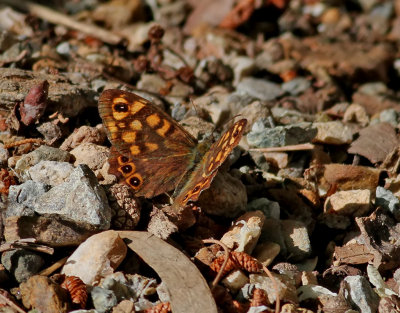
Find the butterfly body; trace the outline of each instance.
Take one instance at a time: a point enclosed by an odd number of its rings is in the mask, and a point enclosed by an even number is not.
[[[116,175],[118,179],[133,188],[138,196],[152,197],[175,189],[173,208],[184,206],[188,201],[196,201],[202,191],[209,187],[219,167],[234,148],[239,142],[247,122],[244,118],[233,125],[214,143],[204,142],[200,143],[192,136],[178,123],[167,114],[147,100],[135,94],[115,89],[103,91],[99,99],[99,112],[106,127],[107,134],[112,144],[109,160],[110,166],[110,173]]]

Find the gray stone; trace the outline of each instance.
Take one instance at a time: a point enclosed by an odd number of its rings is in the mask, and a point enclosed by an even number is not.
[[[40,161],[44,160],[53,161],[68,162],[71,156],[68,152],[55,148],[43,145],[37,149],[29,153],[22,156],[17,162],[15,168],[16,172],[19,173],[22,179],[26,180],[30,179],[27,170],[34,165],[38,164]]]
[[[379,115],[379,119],[381,122],[385,122],[389,123],[393,126],[396,127],[398,126],[399,114],[398,112],[393,109],[385,109],[387,110],[383,110]]]
[[[297,77],[295,78],[282,84],[282,89],[287,92],[294,96],[298,95],[302,93],[309,88],[311,84],[309,80],[303,77]]]
[[[260,148],[267,147],[278,147],[282,146],[299,144],[309,142],[315,137],[317,133],[316,129],[312,127],[311,123],[302,123],[286,126],[279,126],[272,128],[261,127],[257,122],[253,124],[252,130],[248,133],[247,138],[249,145]]]
[[[34,211],[35,205],[39,196],[46,193],[51,187],[40,182],[36,182],[31,180],[29,180],[24,183],[19,185],[14,185],[10,186],[8,200],[7,209],[5,213],[5,217],[16,216],[34,216]]]
[[[39,196],[35,204],[35,211],[40,214],[57,214],[65,218],[75,221],[88,223],[100,229],[109,229],[111,217],[111,212],[106,195],[103,189],[99,184],[96,177],[87,165],[79,165],[71,174],[64,183],[56,186],[43,195]]]
[[[29,168],[28,172],[30,176],[33,181],[42,183],[48,185],[55,186],[60,184],[64,182],[69,176],[74,169],[74,168],[71,164],[66,162],[48,161],[40,161],[39,163]]]
[[[344,297],[349,301],[359,310],[363,313],[373,313],[377,312],[378,307],[379,303],[379,296],[375,293],[370,284],[368,280],[362,276],[357,275],[353,276],[349,276],[344,279],[345,284],[344,293]]]
[[[267,218],[271,218],[279,220],[280,214],[280,207],[278,202],[272,201],[266,198],[259,198],[252,201],[247,204],[247,211],[254,211],[258,210],[262,211]]]
[[[8,150],[3,147],[5,146],[1,145],[0,146],[0,164],[2,165],[6,165],[8,160],[10,156]]]
[[[237,91],[242,93],[246,93],[255,98],[262,100],[267,101],[275,99],[279,97],[283,94],[283,90],[281,88],[278,84],[261,79],[253,78],[248,77],[243,79],[237,86]]]
[[[38,273],[44,262],[43,258],[39,255],[32,251],[23,249],[15,249],[17,250],[7,251],[3,253],[1,258],[1,262],[10,273],[15,277],[16,281],[21,282],[26,280],[30,277]]]
[[[112,308],[117,305],[118,301],[116,296],[113,291],[109,290],[99,287],[95,286],[91,291],[90,294],[95,308],[98,312],[103,313],[108,311]]]
[[[298,262],[310,256],[311,252],[311,245],[308,233],[306,226],[302,222],[294,220],[281,220],[282,232],[288,254],[293,262]]]
[[[375,202],[376,206],[381,206],[390,211],[394,216],[397,221],[400,222],[400,200],[390,191],[380,186],[378,186],[376,190],[376,198]]]

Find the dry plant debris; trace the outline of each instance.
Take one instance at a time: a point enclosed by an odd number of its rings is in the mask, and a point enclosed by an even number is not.
[[[383,313],[400,311],[400,89],[400,2],[396,0],[311,1],[291,0],[150,0],[66,0],[37,3],[25,0],[0,0],[0,253],[0,307],[11,312],[69,312],[79,309],[83,312],[277,312],[360,312]],[[135,93],[130,102],[123,92],[109,100],[108,122],[104,126],[97,107],[105,105],[100,95],[110,89]],[[135,188],[142,182],[160,189],[139,192],[157,197],[139,198]],[[176,207],[181,189],[197,201]],[[126,177],[125,184],[112,174],[117,170]]]

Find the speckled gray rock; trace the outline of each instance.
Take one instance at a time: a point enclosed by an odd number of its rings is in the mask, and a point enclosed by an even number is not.
[[[282,89],[287,92],[294,96],[298,95],[302,93],[309,88],[311,84],[310,81],[303,77],[297,77],[295,78],[282,84]]]
[[[297,262],[302,260],[310,256],[311,252],[311,245],[308,233],[306,226],[302,222],[294,220],[282,220],[281,223],[283,236],[287,250],[287,252],[290,256],[293,262]]]
[[[24,155],[18,160],[16,164],[15,169],[20,175],[23,180],[27,180],[31,178],[28,176],[27,170],[34,165],[38,164],[40,161],[44,160],[53,161],[68,162],[71,156],[68,152],[55,148],[43,145],[37,149],[29,153]]]
[[[254,78],[247,77],[242,80],[237,86],[237,91],[241,93],[246,93],[255,98],[262,100],[267,101],[275,99],[279,97],[283,94],[283,91],[279,85],[275,83],[270,82],[266,80]]]
[[[64,183],[54,187],[46,193],[38,197],[35,206],[35,211],[40,214],[57,214],[67,219],[88,223],[100,229],[106,229],[110,228],[111,212],[104,190],[99,184],[96,177],[87,165],[78,165]]]
[[[301,123],[293,125],[285,126],[278,126],[273,128],[269,128],[265,127],[262,122],[258,121],[253,124],[252,130],[248,134],[246,138],[249,145],[260,148],[265,147],[277,147],[289,145],[292,145],[309,142],[316,136],[317,130],[312,127],[311,123]]]
[[[97,311],[101,313],[109,311],[112,308],[117,305],[118,301],[116,296],[112,290],[110,290],[95,286],[90,293],[93,303],[94,306]]]
[[[7,251],[2,254],[1,261],[7,270],[15,277],[16,281],[21,282],[38,273],[44,263],[43,258],[39,255],[32,251],[23,249],[15,249],[17,250]]]
[[[69,163],[65,162],[49,161],[43,160],[28,169],[28,172],[32,180],[38,182],[53,186],[58,185],[64,182],[69,176],[74,169],[74,167]]]
[[[0,148],[0,164],[2,165],[6,165],[9,157],[10,156],[8,150],[4,148],[4,147],[1,143]]]
[[[354,305],[359,310],[363,313],[373,313],[377,312],[378,307],[379,303],[379,297],[373,290],[368,280],[364,277],[359,275],[349,276],[344,279],[345,284],[344,297]]]
[[[278,202],[272,201],[266,198],[259,198],[252,201],[247,204],[247,210],[250,211],[254,211],[258,210],[262,211],[267,218],[273,218],[279,220],[280,214],[280,207]]]
[[[37,201],[37,197],[41,195],[46,193],[51,187],[40,182],[36,182],[31,180],[29,180],[24,183],[19,185],[14,185],[10,186],[8,200],[7,209],[5,212],[5,217],[16,216],[30,216],[34,215],[35,204]]]
[[[375,202],[376,206],[381,206],[390,211],[394,216],[397,221],[400,222],[400,202],[398,198],[390,191],[380,186],[378,186],[376,190],[376,198]]]

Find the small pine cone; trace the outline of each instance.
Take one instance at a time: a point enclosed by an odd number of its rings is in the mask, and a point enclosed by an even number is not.
[[[216,275],[218,274],[225,260],[225,255],[222,255],[213,260],[213,261],[210,266],[211,269],[214,273]],[[237,268],[237,265],[235,261],[231,256],[231,254],[230,253],[228,261],[222,273],[222,278],[230,272]]]
[[[269,303],[267,296],[264,290],[263,289],[255,288],[253,292],[253,296],[251,300],[250,306],[253,307],[263,306],[263,305],[267,306]]]
[[[141,206],[137,199],[135,198],[132,190],[127,186],[123,184],[115,184],[106,190],[113,216],[112,220],[112,224],[113,228],[118,229],[127,229],[131,230],[138,224],[140,217]]]
[[[80,278],[75,276],[67,276],[61,285],[62,288],[66,289],[69,293],[71,297],[72,303],[79,305],[80,308],[83,309],[85,308],[88,296],[86,286]]]
[[[240,252],[232,251],[231,256],[234,261],[239,268],[251,273],[257,273],[261,271],[262,267],[259,262],[248,254],[244,252]]]
[[[156,24],[157,25],[154,25],[149,29],[148,36],[150,40],[154,42],[160,42],[165,33],[165,31],[161,26]]]
[[[145,310],[144,312],[147,313],[166,313],[171,312],[170,302],[162,302],[150,308]]]

